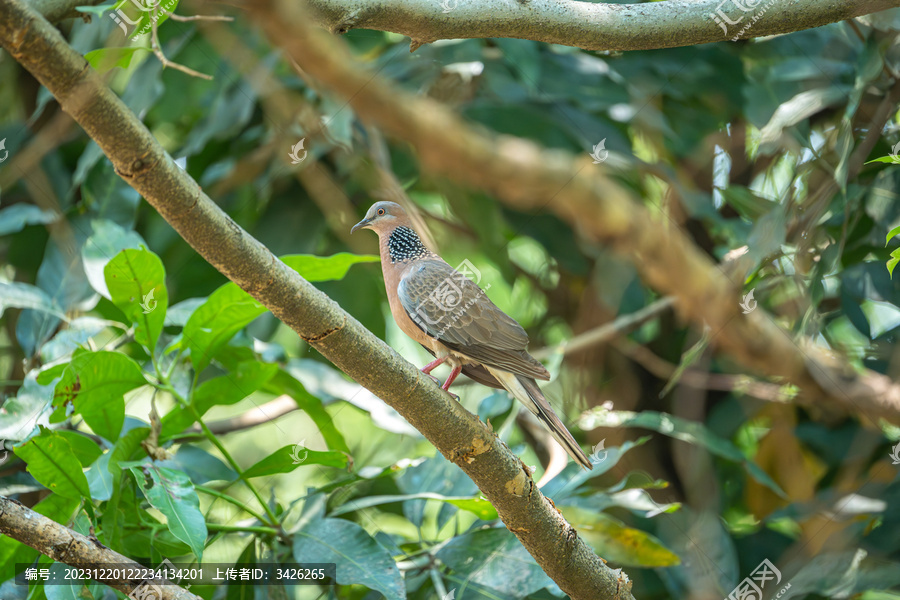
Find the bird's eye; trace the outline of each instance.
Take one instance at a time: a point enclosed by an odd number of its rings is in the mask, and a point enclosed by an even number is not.
[[[377,212],[377,215],[381,216],[385,214],[385,210],[383,208],[379,208],[376,212]]]

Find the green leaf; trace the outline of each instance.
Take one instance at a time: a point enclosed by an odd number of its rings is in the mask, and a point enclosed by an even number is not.
[[[255,586],[247,585],[241,585],[239,582],[227,585],[226,597],[225,600],[255,600]],[[251,565],[257,564],[256,545],[256,540],[252,538],[250,542],[241,553],[237,560],[237,563]]]
[[[106,351],[91,352],[82,351],[76,352],[55,388],[54,405],[60,405],[73,400],[76,413],[80,414],[95,433],[111,441],[116,441],[124,423],[124,394],[146,383],[141,370],[135,361],[121,353]]]
[[[191,396],[192,403],[201,416],[214,406],[235,404],[258,390],[270,380],[279,370],[277,365],[255,361],[243,361],[237,365],[236,369],[223,376],[215,377],[204,382],[195,389]],[[189,409],[179,406],[168,413],[162,420],[162,438],[165,439],[179,434],[194,423],[194,415]]]
[[[887,261],[886,266],[892,280],[892,274],[894,269],[899,262],[900,264],[900,248],[898,248],[893,250],[890,255],[892,258]]]
[[[27,471],[40,483],[52,491],[66,498],[90,498],[89,486],[80,463],[67,439],[58,433],[42,427],[39,435],[31,438],[23,444],[15,448],[15,454],[27,464]]]
[[[166,516],[168,529],[176,538],[188,544],[198,559],[202,559],[202,554],[207,538],[207,527],[202,513],[199,508],[199,499],[191,481],[185,473],[146,462],[135,462],[119,463],[120,468],[129,468],[136,480],[139,487],[151,505]]]
[[[279,371],[272,379],[268,388],[278,394],[285,393],[291,396],[302,411],[306,412],[316,425],[325,442],[329,448],[350,454],[349,448],[343,436],[335,425],[331,416],[325,408],[321,400],[308,392],[301,382],[285,371]]]
[[[560,506],[559,508],[564,516],[578,532],[581,537],[601,556],[610,561],[627,566],[654,567],[668,567],[680,564],[679,557],[663,546],[661,542],[651,535],[637,529],[629,528],[622,523],[603,513],[574,506]]]
[[[347,455],[338,451],[328,451],[324,452],[308,450],[303,445],[303,440],[298,444],[285,446],[258,462],[243,473],[245,479],[256,477],[290,472],[302,465],[310,465],[315,464],[333,467],[342,469],[347,467],[348,461]]]
[[[328,257],[301,254],[284,256],[280,259],[288,266],[296,271],[309,282],[317,282],[343,279],[351,266],[357,263],[376,262],[380,260],[380,256],[372,255],[357,255],[349,253],[339,253]]]
[[[67,440],[72,448],[74,454],[84,468],[89,467],[95,460],[101,456],[102,450],[98,444],[90,438],[83,434],[76,431],[64,430],[60,430],[55,433]]]
[[[154,253],[144,249],[124,249],[105,265],[104,272],[105,281],[112,301],[136,327],[135,332],[135,340],[153,352],[162,329],[168,304],[168,295],[165,283],[165,271],[161,260]]]
[[[891,239],[897,235],[900,235],[900,226],[897,226],[892,229],[887,233],[886,238],[886,243],[885,245],[887,246]]]
[[[95,70],[101,73],[105,72],[115,67],[128,68],[137,52],[150,52],[150,48],[138,47],[116,47],[102,48],[91,51],[83,56]]]
[[[436,493],[422,492],[424,493],[395,495],[373,496],[352,500],[330,512],[328,516],[336,516],[356,511],[361,509],[379,505],[420,499],[429,500],[436,500],[447,503],[467,511],[486,521],[497,519],[499,515],[490,502],[480,497],[473,498],[465,497],[449,497]]]
[[[206,368],[217,351],[229,341],[232,337],[266,310],[263,306],[233,283],[228,283],[217,289],[189,318],[182,332],[190,349],[190,357],[195,369],[199,372]]]
[[[307,562],[336,562],[337,583],[342,585],[359,584],[384,594],[387,600],[402,600],[406,598],[406,590],[403,578],[394,560],[389,553],[368,534],[364,529],[355,523],[340,519],[327,518],[313,521],[310,525],[295,534],[293,546],[294,559],[301,564]]]
[[[452,570],[451,581],[461,583],[457,590],[458,594],[461,598],[471,597],[466,592],[474,584],[489,588],[507,597],[524,598],[551,584],[551,581],[512,533],[505,528],[480,529],[455,537],[437,552],[437,557],[441,562]]]
[[[19,203],[0,210],[0,237],[21,231],[28,225],[43,225],[51,223],[59,218],[59,214],[51,210],[45,210],[33,204]]]
[[[659,394],[660,399],[665,397],[678,382],[686,369],[699,359],[708,346],[711,338],[711,330],[706,326],[700,339],[689,349],[684,353],[678,365],[663,389]]]
[[[52,314],[62,319],[66,319],[65,315],[53,302],[47,293],[35,286],[29,284],[17,282],[0,282],[0,317],[7,308],[13,308],[30,309]]]
[[[599,427],[639,427],[653,430],[676,439],[702,446],[717,456],[742,464],[751,476],[783,498],[788,498],[773,479],[757,465],[751,461],[731,442],[715,435],[702,424],[675,417],[671,415],[654,411],[645,411],[638,413],[627,411],[610,411],[598,406],[587,413],[579,419],[579,426],[586,431]]]
[[[900,164],[900,160],[893,155],[889,155],[887,156],[883,156],[866,162],[865,164],[878,163],[883,163]]]

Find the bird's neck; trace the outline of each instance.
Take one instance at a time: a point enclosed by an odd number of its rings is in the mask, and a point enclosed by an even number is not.
[[[434,254],[424,245],[416,232],[410,227],[402,225],[395,228],[382,242],[382,258],[389,259],[390,263],[405,262],[434,256]]]

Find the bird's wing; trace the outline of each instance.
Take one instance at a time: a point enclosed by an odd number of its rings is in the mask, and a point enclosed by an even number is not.
[[[442,260],[420,260],[400,281],[397,292],[401,304],[411,319],[430,336],[437,339],[449,348],[486,365],[494,366],[511,372],[541,379],[549,379],[549,374],[541,364],[527,353],[528,337],[523,327],[493,304],[481,288]]]

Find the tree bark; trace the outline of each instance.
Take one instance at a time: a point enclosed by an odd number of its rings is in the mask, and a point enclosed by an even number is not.
[[[613,4],[566,0],[486,0],[477,2],[468,0],[306,0],[317,23],[335,33],[344,33],[357,27],[404,34],[411,38],[411,51],[423,44],[443,39],[478,38],[519,38],[577,47],[597,51],[618,51],[665,48],[781,34],[812,28],[900,6],[900,0],[795,0],[789,3],[778,0],[675,0],[634,4]]]
[[[489,428],[329,298],[287,266],[225,214],[175,162],[81,56],[71,48],[57,30],[21,0],[0,0],[0,44],[56,97],[61,107],[79,123],[109,158],[118,174],[158,210],[180,235],[213,266],[271,310],[273,314],[338,367],[396,409],[444,455],[470,476],[539,565],[573,600],[631,599],[630,584],[620,572],[613,571],[589,548],[548,499],[537,489],[529,470]]]

